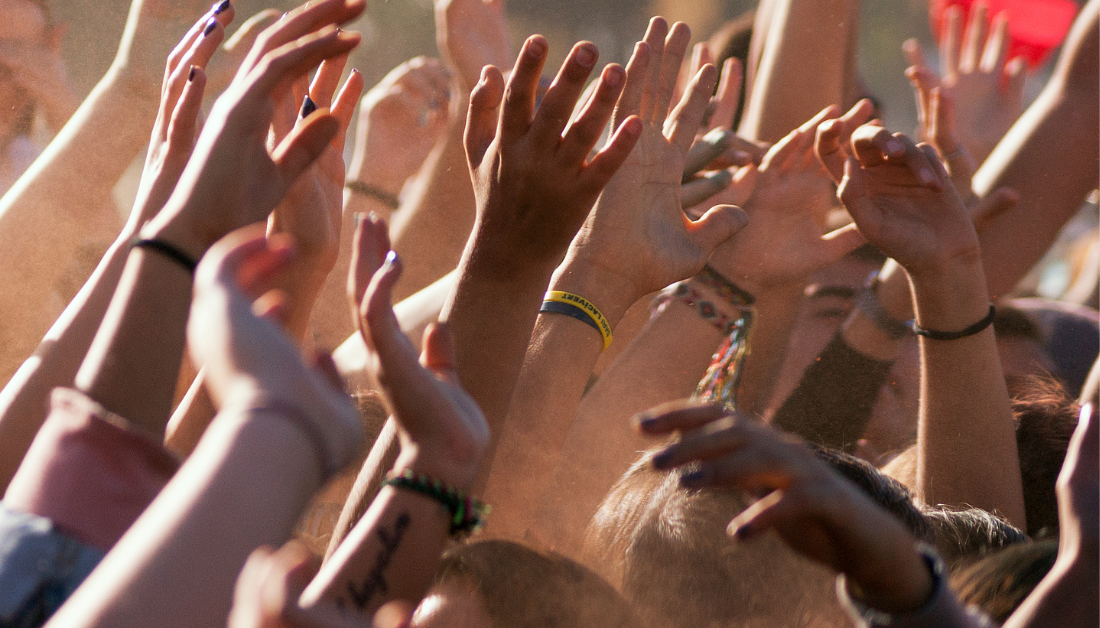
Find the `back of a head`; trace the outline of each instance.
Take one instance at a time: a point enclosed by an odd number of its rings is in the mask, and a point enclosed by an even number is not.
[[[460,581],[478,594],[493,628],[605,628],[637,628],[641,624],[627,603],[611,585],[582,565],[560,555],[540,552],[516,543],[498,540],[488,540],[457,547],[444,556],[437,575],[437,583]]]
[[[751,496],[733,489],[686,490],[680,486],[680,476],[694,468],[689,466],[666,474],[651,470],[648,454],[638,461],[609,493],[590,526],[585,541],[586,562],[603,572],[656,628],[710,626],[846,626],[849,619],[835,598],[835,573],[797,554],[776,536],[768,534],[747,543],[736,543],[726,533],[727,523],[754,501]],[[891,486],[907,496],[904,488],[893,482]],[[920,514],[909,504],[917,520]]]
[[[1080,407],[1059,383],[1050,379],[1032,378],[1018,398],[1013,401],[1013,409],[1017,423],[1016,435],[1023,486],[1027,527],[1027,533],[1033,537],[1056,534],[1058,527],[1058,511],[1055,487],[1072,435],[1077,425]]]
[[[950,579],[950,585],[963,604],[977,606],[999,624],[1005,622],[1052,568],[1057,557],[1058,544],[1055,539],[1022,543],[1003,549],[952,575]]]
[[[935,543],[937,550],[951,571],[962,568],[1006,547],[1027,541],[1026,535],[999,516],[978,508],[955,509],[943,506],[925,507],[924,516],[935,531]]]

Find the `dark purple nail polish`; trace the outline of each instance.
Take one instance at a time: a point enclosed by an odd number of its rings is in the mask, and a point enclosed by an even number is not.
[[[672,454],[666,450],[653,456],[652,463],[655,468],[661,469],[666,467],[672,459]]]
[[[213,31],[216,27],[218,23],[216,19],[211,18],[207,23],[203,31],[203,36],[209,36]]]
[[[217,15],[223,12],[231,6],[231,0],[223,0],[220,2],[216,2],[213,6],[213,14]]]
[[[304,99],[300,114],[300,117],[304,119],[310,115],[317,110],[317,106],[311,99],[307,94]]]
[[[196,69],[195,66],[192,66],[189,71],[188,82],[192,82],[194,78],[196,73]]]

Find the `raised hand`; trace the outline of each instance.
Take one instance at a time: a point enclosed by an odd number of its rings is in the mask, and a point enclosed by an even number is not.
[[[614,122],[615,132],[606,146],[589,160],[589,156],[612,112],[626,77],[622,67],[612,64],[603,69],[597,90],[579,117],[566,129],[566,124],[599,55],[594,45],[585,41],[574,46],[536,112],[535,93],[548,48],[545,39],[537,35],[527,39],[505,88],[502,75],[495,67],[487,66],[471,98],[465,141],[478,203],[476,235],[466,253],[501,260],[499,272],[511,275],[519,264],[543,269],[555,267],[605,185],[631,152],[644,127],[636,117],[619,116]],[[671,186],[678,188],[678,170]]]
[[[905,41],[903,48],[910,65],[906,72],[916,92],[921,129],[925,141],[933,141],[932,121],[935,117],[932,90],[939,86],[955,105],[958,140],[978,165],[982,163],[1022,112],[1024,84],[1026,80],[1026,62],[1020,58],[1007,60],[1009,42],[1006,15],[997,15],[990,31],[987,4],[976,4],[972,12],[966,31],[962,33],[962,9],[954,5],[947,10],[944,31],[940,43],[940,74],[929,68],[917,40]]]
[[[419,363],[416,349],[401,330],[391,305],[391,291],[401,273],[401,261],[390,248],[385,221],[372,218],[360,221],[356,231],[354,251],[348,281],[348,292],[356,324],[368,348],[369,358],[391,406],[397,425],[402,451],[397,463],[397,469],[412,468],[467,491],[473,483],[489,440],[489,429],[484,416],[474,400],[462,389],[455,371],[453,342],[446,325],[433,325],[425,333]]]
[[[914,548],[915,541],[900,521],[873,503],[857,486],[842,478],[802,443],[756,421],[728,414],[719,406],[694,406],[675,401],[638,416],[636,422],[644,434],[656,437],[678,434],[679,439],[651,458],[654,468],[667,470],[698,462],[698,469],[681,475],[681,483],[687,488],[733,487],[750,492],[768,494],[732,520],[727,531],[739,541],[747,541],[771,529],[796,551],[839,572],[844,573],[849,583],[857,585],[863,602],[884,612],[902,613],[917,610],[934,594],[931,572]]]
[[[206,366],[206,388],[219,407],[238,405],[243,407],[260,406],[297,414],[313,425],[321,440],[320,449],[326,453],[322,470],[330,472],[340,467],[355,454],[362,432],[359,416],[332,369],[308,368],[302,361],[298,348],[273,319],[281,318],[281,300],[267,293],[279,283],[278,275],[286,270],[295,253],[292,241],[286,237],[266,238],[263,225],[249,225],[218,242],[196,272],[194,300],[188,325],[189,348],[196,363]],[[260,306],[266,308],[263,318],[254,314],[254,302],[261,299]]]
[[[832,206],[828,175],[814,156],[813,147],[815,134],[819,128],[829,128],[842,135],[847,135],[870,116],[871,108],[869,101],[861,101],[840,118],[836,107],[828,107],[771,147],[762,162],[753,195],[745,205],[749,220],[747,228],[718,249],[711,260],[711,266],[753,294],[776,287],[799,284],[811,274],[835,261],[861,244],[863,240],[853,225],[826,233],[823,227],[826,213]]]
[[[216,5],[198,20],[168,56],[161,89],[161,100],[138,190],[135,206],[127,222],[126,231],[131,237],[164,206],[175,187],[191,155],[198,129],[198,118],[207,81],[205,68],[218,48],[224,34],[224,29],[234,17],[234,9],[230,5],[219,11]]]
[[[565,264],[573,273],[581,265],[593,285],[583,287],[588,298],[607,309],[613,301],[627,307],[644,295],[699,272],[714,249],[744,225],[744,214],[736,207],[721,205],[710,209],[696,222],[685,216],[679,195],[685,157],[702,120],[717,75],[713,66],[706,65],[692,81],[684,97],[673,111],[669,111],[672,91],[690,36],[690,29],[680,22],[670,29],[663,18],[653,18],[644,42],[638,44],[627,68],[626,83],[615,111],[615,120],[640,114],[642,125],[641,136],[633,151],[606,187],[589,218],[574,241]]]
[[[435,0],[436,41],[439,51],[447,65],[457,73],[461,86],[466,93],[478,84],[482,69],[485,65],[493,65],[499,68],[508,67],[514,57],[503,0]]]
[[[361,102],[354,153],[349,172],[349,179],[363,182],[397,196],[407,179],[417,171],[444,132],[448,123],[451,94],[448,72],[439,60],[417,57],[396,67],[364,95]]]
[[[235,228],[265,219],[301,173],[326,150],[340,129],[340,122],[327,111],[315,111],[270,153],[266,141],[278,94],[294,81],[323,60],[344,55],[359,42],[359,35],[339,30],[336,26],[357,17],[365,7],[362,0],[325,0],[299,8],[263,33],[257,40],[229,89],[216,103],[198,141],[194,153],[167,207],[144,231],[173,245],[197,260],[213,242]]]
[[[346,55],[324,60],[310,85],[303,76],[295,83],[296,89],[285,91],[273,122],[269,143],[273,146],[284,140],[289,134],[309,121],[310,107],[331,113],[340,125],[338,131],[314,163],[291,186],[282,202],[274,209],[269,220],[269,233],[287,233],[292,235],[299,253],[293,268],[285,275],[286,283],[283,287],[290,298],[291,310],[288,314],[288,327],[296,337],[305,333],[313,305],[336,261],[339,251],[341,225],[343,216],[344,154],[345,136],[363,85],[362,75],[355,69],[340,89],[340,78],[347,59]],[[309,106],[298,106],[308,98]]]

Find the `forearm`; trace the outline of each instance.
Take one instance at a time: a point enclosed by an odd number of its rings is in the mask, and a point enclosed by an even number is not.
[[[293,422],[263,410],[240,415],[224,415],[215,420],[196,452],[104,560],[96,571],[54,616],[49,626],[224,626],[231,602],[234,582],[249,553],[261,544],[279,545],[289,537],[297,517],[322,479],[308,440]]]
[[[1066,221],[1076,213],[1087,194],[1097,186],[1097,173],[1100,167],[1100,79],[1097,59],[1100,54],[1100,37],[1097,33],[1097,2],[1092,2],[1084,9],[1067,42],[1054,75],[1038,98],[1012,127],[974,177],[974,192],[981,197],[1000,187],[1009,187],[1019,192],[1019,201],[1015,206],[990,219],[979,233],[990,292],[996,298],[1005,295],[1046,251]]]
[[[192,382],[187,392],[174,411],[166,427],[165,446],[182,459],[186,459],[195,449],[209,425],[217,413],[217,409],[206,390],[205,381],[205,372],[201,369]]]
[[[476,203],[467,163],[463,139],[465,115],[453,118],[442,141],[429,156],[409,192],[401,212],[394,215],[391,227],[392,247],[406,260],[402,277],[395,289],[394,298],[398,300],[406,298],[441,278],[457,266],[474,223]],[[459,110],[464,112],[467,108],[463,102]]]
[[[1025,525],[1022,489],[1013,416],[992,328],[988,327],[977,334],[954,340],[939,340],[921,337],[921,399],[918,428],[918,493],[925,503],[958,506],[967,504],[1001,514],[1019,528]],[[989,312],[989,300],[981,265],[975,259],[933,272],[911,273],[917,322],[922,328],[944,331],[959,331],[982,320]],[[975,446],[981,443],[981,455],[975,455]]]
[[[123,235],[109,250],[89,280],[43,338],[36,355],[25,362],[0,393],[0,487],[6,487],[46,416],[51,390],[59,386],[72,386],[77,372],[102,321],[129,255],[128,233]]]
[[[155,433],[163,433],[169,417],[184,347],[184,330],[191,301],[192,274],[179,263],[158,252],[135,249],[130,254],[115,294],[75,379],[77,387],[110,410]]]
[[[781,0],[775,2],[767,33],[754,33],[754,42],[758,36],[766,36],[739,132],[745,138],[775,142],[828,105],[842,103],[851,50],[849,39],[857,37],[858,0]]]
[[[536,521],[536,534],[555,550],[573,557],[580,551],[585,529],[607,492],[638,457],[638,453],[653,444],[630,428],[629,419],[634,415],[662,403],[691,396],[705,372],[715,350],[723,338],[723,333],[700,316],[696,308],[673,298],[643,329],[582,399],[563,445],[552,480],[544,492]],[[567,495],[568,505],[562,502]]]

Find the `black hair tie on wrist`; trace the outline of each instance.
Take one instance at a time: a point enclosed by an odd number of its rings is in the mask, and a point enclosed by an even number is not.
[[[197,266],[198,262],[178,248],[168,243],[161,240],[151,238],[147,239],[136,237],[131,243],[131,248],[140,248],[155,251],[185,267],[190,273],[194,274]]]
[[[912,331],[916,334],[934,340],[954,340],[963,338],[977,334],[984,330],[992,324],[996,315],[996,308],[991,303],[987,316],[978,322],[958,332],[946,332],[922,328],[914,321],[911,322]]]

